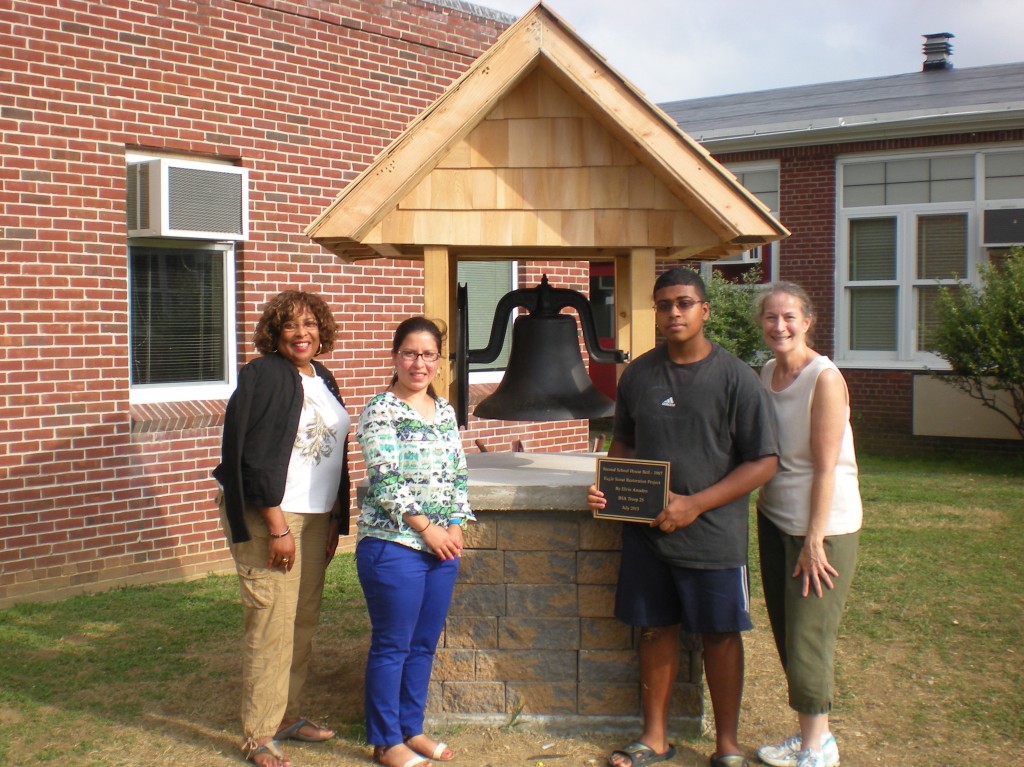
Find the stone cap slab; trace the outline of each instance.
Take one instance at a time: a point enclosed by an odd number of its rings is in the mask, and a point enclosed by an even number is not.
[[[474,511],[586,511],[586,489],[595,482],[596,460],[602,453],[501,452],[467,454],[469,473],[469,502]]]

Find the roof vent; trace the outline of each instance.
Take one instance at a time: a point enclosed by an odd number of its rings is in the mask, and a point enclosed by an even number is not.
[[[951,61],[952,47],[950,40],[955,36],[949,32],[923,35],[926,41],[923,46],[925,58],[921,71],[945,70],[952,69],[953,65]]]

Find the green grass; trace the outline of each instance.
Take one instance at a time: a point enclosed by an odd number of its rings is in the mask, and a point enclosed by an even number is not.
[[[867,675],[887,674],[907,689],[920,690],[921,701],[844,701],[848,719],[857,720],[856,706],[908,706],[915,731],[892,736],[931,738],[931,728],[975,728],[1014,742],[1024,737],[1024,687],[1021,670],[1024,635],[1024,470],[1020,460],[907,460],[865,456],[861,461],[861,486],[865,512],[857,571],[841,630],[846,656],[837,673],[840,689],[857,690]]]
[[[843,626],[839,675],[842,715],[852,722],[867,718],[880,705],[907,708],[890,736],[894,745],[907,738],[927,741],[937,732],[976,732],[979,743],[989,736],[1012,742],[1024,740],[1024,593],[1024,472],[1020,461],[957,462],[862,457],[862,478],[865,514],[859,565]],[[202,750],[237,729],[237,655],[242,617],[234,577],[213,576],[192,582],[122,589],[50,603],[27,603],[0,610],[0,761],[12,764],[131,764],[110,757],[111,742],[120,748],[147,747],[154,717],[178,734],[176,722],[203,722],[208,729]],[[351,710],[351,720],[339,723],[343,733],[359,735],[359,702],[340,704],[337,692],[358,685],[368,622],[351,555],[341,555],[330,569],[317,651],[328,681],[315,705],[336,715]],[[878,700],[869,683],[900,690],[901,700]],[[903,700],[910,690],[916,700]]]

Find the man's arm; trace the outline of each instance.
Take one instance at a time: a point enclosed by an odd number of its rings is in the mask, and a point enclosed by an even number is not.
[[[779,458],[773,454],[740,464],[718,482],[691,496],[679,495],[670,492],[669,504],[651,523],[651,527],[657,527],[664,532],[669,533],[681,528],[689,526],[701,514],[708,510],[723,506],[751,492],[765,483],[775,474]]]

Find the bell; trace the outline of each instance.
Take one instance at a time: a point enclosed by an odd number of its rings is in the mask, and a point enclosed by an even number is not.
[[[514,321],[510,357],[503,379],[494,392],[479,403],[473,411],[477,417],[504,420],[545,421],[600,418],[612,415],[615,403],[594,387],[583,364],[575,318],[559,312],[562,307],[574,307],[579,314],[585,344],[592,359],[602,362],[622,362],[627,358],[623,351],[600,349],[589,303],[583,294],[571,290],[550,288],[546,274],[537,288],[511,291],[500,300],[496,310],[488,346],[484,349],[468,350],[463,355],[467,362],[491,362],[499,355],[503,341],[508,314],[518,305],[530,309],[529,315],[521,315]]]
[[[511,351],[508,366],[501,382],[493,393],[478,403],[474,410],[476,417],[506,420],[540,421],[601,418],[611,416],[614,410],[614,402],[594,388],[583,362],[579,347],[576,320],[571,316],[537,317],[523,314],[516,319],[513,326]]]

